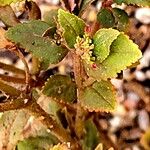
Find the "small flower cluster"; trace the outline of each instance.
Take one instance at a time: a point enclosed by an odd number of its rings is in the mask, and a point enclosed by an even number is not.
[[[95,57],[92,57],[92,51],[94,48],[94,44],[92,44],[92,41],[86,33],[84,36],[83,34],[83,38],[82,38],[78,36],[76,40],[76,44],[74,46],[76,50],[76,53],[81,56],[82,59],[89,63],[94,63],[91,61],[94,61]]]

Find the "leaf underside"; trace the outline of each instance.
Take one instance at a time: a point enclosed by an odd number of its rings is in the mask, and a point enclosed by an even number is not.
[[[112,84],[108,81],[104,81],[102,80],[98,82],[97,81],[93,83],[94,84],[90,86],[85,88],[80,98],[81,100],[81,104],[82,106],[90,111],[94,111],[98,112],[99,111],[103,111],[110,112],[115,110],[116,104],[115,93]]]

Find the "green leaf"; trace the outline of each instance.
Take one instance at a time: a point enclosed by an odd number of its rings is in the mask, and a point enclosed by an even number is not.
[[[49,27],[56,27],[57,26],[56,23],[55,18],[57,21],[58,9],[51,9],[50,11],[46,11],[43,16],[43,20],[51,26]]]
[[[44,68],[46,68],[50,65],[48,64],[54,64],[60,62],[66,55],[68,51],[67,49],[60,47],[62,46],[57,46],[50,38],[46,37],[42,37],[42,35],[49,27],[50,26],[46,23],[39,20],[35,20],[27,23],[19,24],[16,26],[9,29],[6,34],[6,37],[10,40],[26,50],[26,51],[30,52],[41,61]]]
[[[93,119],[90,119],[86,121],[85,124],[85,132],[86,132],[83,140],[82,149],[85,150],[94,150],[94,149],[97,145],[99,143],[100,137],[99,139],[99,134],[98,134],[99,132],[96,127],[92,120]]]
[[[59,104],[51,97],[49,97],[43,94],[40,94],[40,97],[38,98],[38,102],[42,108],[43,109],[49,114],[54,118],[52,119],[55,119],[60,125],[60,121],[59,118],[58,113],[61,108]],[[42,106],[41,104],[42,102]]]
[[[77,36],[80,36],[84,34],[84,31],[85,25],[84,21],[79,18],[76,16],[72,14],[61,9],[59,9],[58,12],[58,21],[62,28],[64,32],[63,35],[66,41],[70,48],[73,48],[75,43],[76,43],[76,40]]]
[[[97,60],[95,63],[97,67],[95,69],[95,67],[93,68],[89,63],[85,62],[84,61],[85,69],[86,70],[88,75],[96,79],[97,80],[101,80],[101,79],[105,80],[109,78],[112,78],[117,76],[117,73],[119,73],[127,67],[132,65],[132,63],[134,63],[143,56],[137,45],[132,42],[128,37],[122,33],[120,33],[116,40],[113,41],[110,47],[110,52],[106,59],[101,63]],[[107,32],[114,29],[105,29],[105,31],[108,36],[107,38],[111,37],[113,35],[108,35]],[[104,38],[100,39],[103,41],[103,40],[106,41],[104,35]],[[101,32],[101,28],[99,32],[98,30],[99,35]],[[103,32],[104,32],[103,28],[102,31]]]
[[[55,142],[55,138],[54,140],[52,136],[42,136],[44,137],[40,136],[36,136],[38,137],[29,137],[29,138],[19,142],[17,145],[17,150],[36,150],[34,149],[39,150],[48,150]]]
[[[119,5],[123,3],[127,4],[131,4],[141,6],[150,6],[150,0],[114,0],[115,3],[119,4]]]
[[[8,4],[19,2],[24,0],[0,0],[0,6],[1,6],[10,5]]]
[[[108,81],[104,81],[102,80],[98,82],[97,81],[95,82],[90,86],[85,88],[82,93],[81,98],[80,96],[81,104],[82,106],[90,111],[104,111],[109,112],[114,111],[116,107],[116,103],[115,94],[112,84]]]
[[[24,33],[33,34],[38,36],[42,36],[42,35],[44,32],[45,31],[49,28],[49,25],[46,23],[42,21],[38,20],[34,20],[30,21],[26,23],[18,24],[17,26],[13,27],[8,30],[8,34],[7,35],[16,34],[14,37],[15,40],[17,38],[16,35],[21,34],[26,34]],[[18,38],[20,38],[19,36]]]
[[[73,82],[69,76],[61,75],[53,75],[55,76],[51,76],[43,88],[43,94],[50,97],[55,98],[60,101],[61,100],[65,101],[66,102],[74,102],[72,101],[76,100],[76,94],[77,96],[76,90],[76,86],[75,82]]]
[[[110,52],[110,47],[112,43],[116,38],[117,40],[117,38],[120,33],[119,31],[112,29],[102,29],[98,31],[97,31],[93,38],[94,48],[94,55],[95,55],[97,60],[101,63],[102,61],[106,59]]]
[[[6,6],[0,6],[0,19],[5,25],[9,27],[17,25],[20,21],[18,20],[12,8],[10,8],[12,7],[8,5]]]
[[[112,11],[115,17],[116,22],[116,26],[119,31],[126,31],[129,24],[129,19],[128,15],[124,10],[117,8],[113,8]]]
[[[106,8],[101,8],[103,9],[100,9],[99,13],[97,15],[97,20],[100,24],[101,25],[103,26],[101,27],[108,28],[113,27],[115,24],[115,18],[112,13],[111,10],[110,10]]]
[[[89,7],[89,5],[93,2],[95,1],[93,0],[82,0],[80,7],[80,10],[79,15],[81,16],[83,14],[87,7]]]
[[[7,150],[7,148],[10,149],[14,149],[14,148],[19,140],[22,138],[22,132],[25,126],[26,125],[29,118],[29,113],[27,111],[23,110],[18,110],[20,111],[16,110],[18,111],[14,110],[16,111],[8,111],[3,113],[5,114],[3,114],[1,119],[0,120],[0,141],[2,142],[0,148],[1,149],[2,149],[1,146],[5,147],[5,145]],[[7,145],[4,144],[8,143],[7,144]]]

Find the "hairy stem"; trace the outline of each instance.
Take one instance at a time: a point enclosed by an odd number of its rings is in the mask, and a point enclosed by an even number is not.
[[[81,66],[81,60],[80,56],[75,53],[71,53],[73,54],[73,63],[74,75],[76,84],[78,88],[78,94],[82,88],[82,82],[81,69],[82,69]]]
[[[84,73],[82,64],[81,59],[81,57],[75,53],[73,53],[73,65],[75,80],[77,87],[78,91],[77,92],[78,96],[77,94],[78,100],[77,111],[75,125],[76,135],[77,133],[78,138],[81,138],[83,134],[84,130],[83,131],[84,127],[84,118],[85,120],[84,116],[83,118],[84,114],[85,111],[81,108],[80,103],[80,94],[83,89],[83,80],[84,76],[83,73]]]

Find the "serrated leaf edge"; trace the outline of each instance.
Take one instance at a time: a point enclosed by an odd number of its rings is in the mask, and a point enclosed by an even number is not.
[[[109,50],[107,54],[103,60],[101,62],[102,64],[104,60],[107,59],[108,55],[109,56],[111,49],[110,48],[112,44],[118,37],[121,33],[117,30],[115,31],[118,31],[118,34],[114,40],[109,47]],[[114,30],[116,29],[110,28],[106,29],[108,28],[103,28],[99,30],[98,30],[93,37],[94,40],[95,35],[99,33],[99,32],[103,30],[103,31],[106,30],[107,31],[111,29]],[[94,46],[95,46],[95,45],[94,44]],[[95,49],[95,48],[94,47],[94,49]]]
[[[85,24],[83,20],[72,13],[69,13],[69,12],[62,9],[58,9],[58,21],[60,25],[61,20],[60,19],[60,15],[62,15],[62,12],[67,14],[70,15],[74,16],[75,18],[81,21],[83,21],[81,22]],[[65,16],[63,15],[64,18],[67,18]],[[66,20],[67,20],[68,19],[66,19]],[[72,26],[72,25],[71,24],[71,26]],[[63,28],[63,27],[62,26],[62,28]],[[74,31],[74,28],[73,29]],[[75,32],[76,34],[76,31]],[[77,34],[77,36],[78,36],[78,35]]]
[[[53,76],[57,76],[55,75],[51,75],[47,80],[46,82],[45,80],[45,82],[41,89],[41,93],[46,96],[50,98],[54,101],[60,104],[63,104],[64,106],[67,105],[72,106],[70,104],[74,103],[73,102],[69,102],[71,103],[65,101],[61,99],[59,99],[55,97],[48,96],[43,93],[44,88],[49,81]]]
[[[95,80],[98,80],[96,81],[103,80],[107,81],[108,78],[113,78],[117,77],[117,73],[120,73],[121,71],[126,69],[130,66],[136,62],[140,59],[141,59],[142,55],[141,51],[139,50],[139,46],[132,41],[129,37],[129,35],[128,37],[125,33],[124,35],[124,32],[120,32],[120,33],[117,37],[121,34],[122,34],[133,44],[135,45],[133,46],[136,46],[138,50],[139,54],[139,58],[136,58],[138,59],[134,61],[129,63],[124,67],[120,70],[120,68],[115,74],[111,74],[111,76],[109,77],[105,77],[101,78],[101,76]],[[104,58],[106,59],[104,60],[100,63],[97,64],[103,65],[101,64],[108,58]],[[87,66],[88,65],[93,71],[95,70],[90,67],[92,66],[90,66],[85,62]],[[91,76],[87,71],[88,76],[90,76],[94,78],[95,77]],[[115,40],[118,40],[116,39],[112,42],[111,46]],[[110,51],[111,53],[111,48]],[[109,55],[108,56],[109,58]]]
[[[114,107],[115,105],[114,109],[109,110],[111,109],[94,109],[90,108],[87,106],[84,105],[86,104],[82,102],[82,99],[80,102],[81,107],[85,110],[88,110],[90,112],[107,112],[105,113],[114,112],[116,110],[117,106],[117,99],[116,92],[114,91],[116,91],[113,85],[112,86],[111,90],[115,98],[115,100]]]

